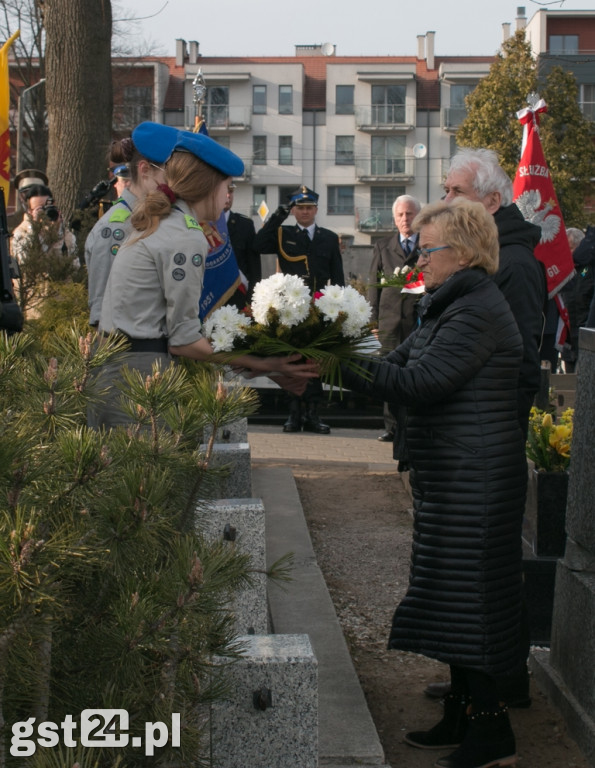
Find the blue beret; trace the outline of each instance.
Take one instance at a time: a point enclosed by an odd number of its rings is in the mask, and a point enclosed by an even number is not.
[[[313,205],[317,206],[318,204],[319,195],[305,186],[302,186],[292,194],[289,203],[290,208],[296,205]]]
[[[140,124],[132,131],[132,140],[137,150],[142,156],[150,161],[157,163],[163,163],[168,160],[171,155],[174,146],[181,131],[172,127],[157,123],[147,121]]]
[[[244,172],[244,163],[239,157],[228,149],[204,134],[187,131],[179,131],[177,140],[173,148],[174,151],[184,151],[189,152],[227,176],[241,176]]]

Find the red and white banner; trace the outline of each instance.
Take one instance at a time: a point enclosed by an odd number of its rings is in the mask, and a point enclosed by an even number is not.
[[[521,158],[513,184],[513,194],[514,200],[525,219],[539,226],[542,231],[541,239],[534,252],[536,257],[544,264],[547,278],[548,297],[553,298],[574,275],[574,265],[562,215],[541,144],[539,133],[539,114],[548,110],[544,100],[539,100],[534,106],[522,110],[516,114],[524,128]]]

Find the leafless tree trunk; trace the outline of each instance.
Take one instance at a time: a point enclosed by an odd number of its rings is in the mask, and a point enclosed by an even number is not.
[[[112,23],[111,0],[37,0],[42,7],[46,34],[46,93],[48,116],[49,138],[47,174],[58,205],[67,220],[83,195],[105,176],[105,157],[111,137],[112,103],[111,56],[110,52]]]

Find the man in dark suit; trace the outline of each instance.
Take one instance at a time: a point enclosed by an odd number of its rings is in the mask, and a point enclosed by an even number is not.
[[[301,186],[292,196],[288,207],[280,206],[256,235],[255,246],[259,253],[276,253],[278,260],[278,268],[281,272],[302,277],[312,291],[320,290],[328,283],[344,286],[345,282],[338,236],[330,230],[319,227],[315,222],[319,195],[305,186]],[[320,434],[330,434],[330,427],[319,420],[318,408],[323,395],[320,379],[311,379],[301,399],[291,395],[290,414],[282,430],[286,432],[308,431]],[[282,224],[290,213],[294,215],[297,223],[292,226]]]
[[[230,241],[240,270],[248,283],[246,287],[248,300],[250,300],[254,286],[262,278],[260,252],[253,246],[256,234],[253,221],[248,217],[231,210],[233,204],[235,184],[229,185],[226,203],[224,209]]]
[[[418,249],[417,234],[413,233],[411,224],[422,206],[417,199],[408,195],[402,195],[395,200],[392,210],[397,232],[375,243],[369,275],[368,299],[373,308],[371,321],[377,323],[378,335],[383,354],[387,354],[403,342],[414,328],[414,307],[420,295],[401,293],[401,289],[393,287],[379,288],[372,285],[379,282],[379,273],[390,275],[406,266],[414,268],[418,257]],[[386,402],[384,408],[385,432],[377,438],[383,442],[393,442],[397,429],[397,421]]]

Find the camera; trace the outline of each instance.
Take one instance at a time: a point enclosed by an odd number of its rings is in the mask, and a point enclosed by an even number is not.
[[[50,221],[54,222],[58,220],[60,216],[60,213],[54,202],[53,198],[48,198],[42,209],[45,215]]]

